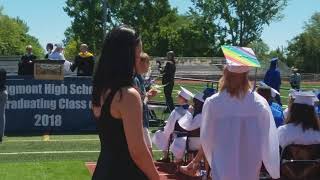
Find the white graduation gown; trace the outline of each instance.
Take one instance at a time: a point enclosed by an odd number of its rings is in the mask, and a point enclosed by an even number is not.
[[[152,141],[160,150],[165,151],[168,149],[168,145],[170,136],[174,130],[175,125],[176,121],[180,119],[181,117],[185,115],[185,114],[188,110],[181,107],[176,107],[171,113],[167,120],[167,122],[165,126],[163,131],[159,130],[156,132],[152,138]]]
[[[180,126],[184,129],[188,131],[191,131],[200,128],[201,123],[202,119],[202,114],[197,114],[193,119],[193,115],[189,112],[187,112],[184,116],[180,118],[178,122]],[[182,159],[186,148],[186,143],[187,137],[178,137],[180,138],[175,138],[173,142],[170,147],[170,150],[177,159]],[[194,137],[193,137],[189,139],[189,146],[190,150],[196,150],[200,149],[201,145],[200,138]]]
[[[284,148],[288,145],[293,144],[300,144],[305,145],[316,144],[320,144],[320,131],[317,131],[312,129],[308,129],[304,131],[301,124],[296,125],[292,123],[290,123],[279,127],[278,129],[279,141],[281,147]]]
[[[225,90],[212,96],[206,100],[202,112],[203,118],[201,126],[201,142],[203,150],[211,168],[212,176],[214,180],[258,180],[261,166],[263,162],[271,177],[276,179],[280,177],[280,166],[279,143],[277,131],[270,107],[266,100],[255,92],[248,91],[243,99],[238,99],[229,95]]]

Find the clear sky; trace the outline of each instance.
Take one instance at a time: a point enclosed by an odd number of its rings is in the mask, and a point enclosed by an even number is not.
[[[0,6],[4,6],[4,13],[12,17],[16,17],[18,16],[27,23],[30,29],[29,34],[30,34],[38,38],[43,47],[47,42],[51,42],[55,43],[60,42],[64,39],[64,32],[67,27],[70,26],[71,20],[63,10],[65,0],[0,0]],[[306,21],[316,12],[320,12],[320,0],[289,0],[288,5],[283,12],[284,18],[278,22],[274,22],[268,26],[265,27],[261,38],[273,49],[279,46],[287,46],[287,41],[291,39],[303,31],[303,27]],[[185,13],[192,4],[190,0],[169,0],[173,7],[177,7],[180,13]]]

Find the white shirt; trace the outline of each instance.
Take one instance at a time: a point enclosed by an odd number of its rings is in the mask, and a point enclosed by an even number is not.
[[[55,51],[51,53],[48,57],[49,60],[65,60],[64,54],[61,52],[60,52]]]
[[[312,129],[310,129],[303,131],[302,126],[301,124],[297,125],[293,124],[294,123],[290,123],[279,127],[278,129],[279,141],[282,148],[286,147],[287,145],[294,144],[310,145],[311,144],[319,144],[320,142],[320,131],[316,131]]]
[[[201,127],[201,144],[212,171],[212,176],[214,180],[255,180],[259,179],[259,174],[262,163],[263,162],[271,177],[275,179],[280,178],[280,164],[279,145],[277,131],[270,107],[267,101],[261,96],[255,92],[248,91],[243,99],[238,99],[229,95],[225,90],[208,98],[205,102],[202,113],[203,117]]]
[[[184,129],[188,131],[190,131],[200,128],[201,123],[202,119],[202,115],[201,113],[197,114],[194,118],[193,116],[190,112],[186,112],[186,114],[184,116],[179,119],[178,124]]]

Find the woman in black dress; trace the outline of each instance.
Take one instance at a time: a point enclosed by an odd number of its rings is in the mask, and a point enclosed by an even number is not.
[[[131,28],[124,26],[120,26],[110,31],[106,37],[96,71],[93,77],[93,113],[96,118],[101,146],[101,150],[95,171],[92,178],[94,180],[115,180],[132,179],[136,180],[153,179],[151,180],[159,179],[159,175],[153,163],[151,155],[144,141],[143,135],[142,116],[142,103],[139,93],[132,86],[135,66],[140,62],[140,54],[142,50],[142,44],[139,35]]]

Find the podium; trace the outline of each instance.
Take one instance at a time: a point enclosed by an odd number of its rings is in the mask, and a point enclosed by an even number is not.
[[[34,79],[41,80],[64,80],[64,64],[65,60],[36,60],[34,64]]]

